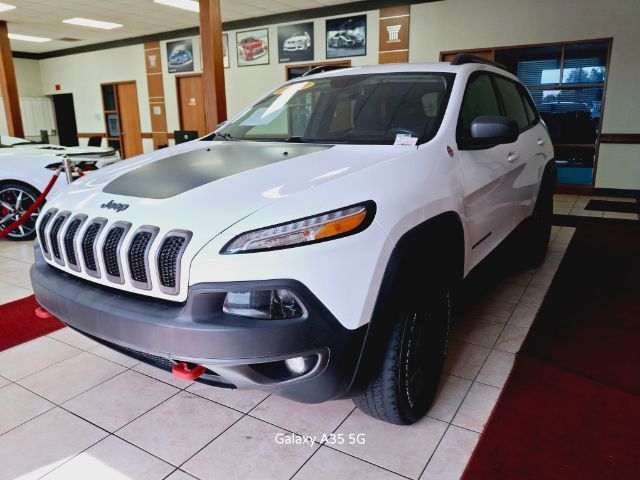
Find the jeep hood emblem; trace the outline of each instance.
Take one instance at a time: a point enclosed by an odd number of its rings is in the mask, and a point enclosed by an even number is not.
[[[128,204],[121,203],[117,203],[112,200],[111,200],[107,203],[101,204],[101,208],[104,208],[114,210],[117,212],[120,212],[125,210],[129,208]]]

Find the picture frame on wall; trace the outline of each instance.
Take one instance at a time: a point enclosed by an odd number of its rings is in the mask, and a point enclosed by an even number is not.
[[[184,40],[172,41],[166,43],[167,56],[168,72],[171,73],[194,72],[194,66],[193,43],[191,39],[186,39]]]
[[[223,64],[224,68],[228,68],[230,67],[229,56],[229,51],[228,34],[223,34],[222,42],[223,50]]]
[[[330,19],[326,20],[326,59],[362,56],[366,55],[367,31],[367,14]]]
[[[313,61],[314,57],[314,22],[306,22],[297,24],[281,26],[278,27],[278,59],[279,63],[286,63],[304,61]]]
[[[239,67],[269,64],[269,35],[268,28],[262,28],[249,31],[236,32],[236,39],[237,61]]]

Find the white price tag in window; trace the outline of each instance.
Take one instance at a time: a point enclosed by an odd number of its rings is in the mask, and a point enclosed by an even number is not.
[[[397,134],[395,140],[394,145],[416,146],[418,139],[419,138],[413,137],[409,134]]]

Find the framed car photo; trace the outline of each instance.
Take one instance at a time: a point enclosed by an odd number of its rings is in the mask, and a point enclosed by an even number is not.
[[[269,64],[269,47],[268,28],[259,29],[241,32],[236,32],[237,61],[239,67],[246,66],[260,65]]]
[[[303,61],[312,61],[314,58],[314,46],[313,42],[314,32],[314,23],[312,22],[298,24],[281,26],[278,27],[278,55],[279,63],[285,63]]]
[[[326,20],[326,58],[330,59],[348,57],[362,56],[366,55],[366,43],[367,15],[359,15],[357,16],[345,17]]]
[[[166,42],[167,54],[168,72],[171,73],[190,72],[194,71],[194,66],[193,47],[191,38],[185,40]]]

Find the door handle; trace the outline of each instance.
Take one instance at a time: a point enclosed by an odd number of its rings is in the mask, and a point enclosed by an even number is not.
[[[538,138],[536,142],[539,146],[541,146],[545,144],[545,140],[542,138]]]
[[[507,158],[507,162],[511,163],[518,159],[520,156],[520,154],[518,153],[509,153],[508,157]]]

